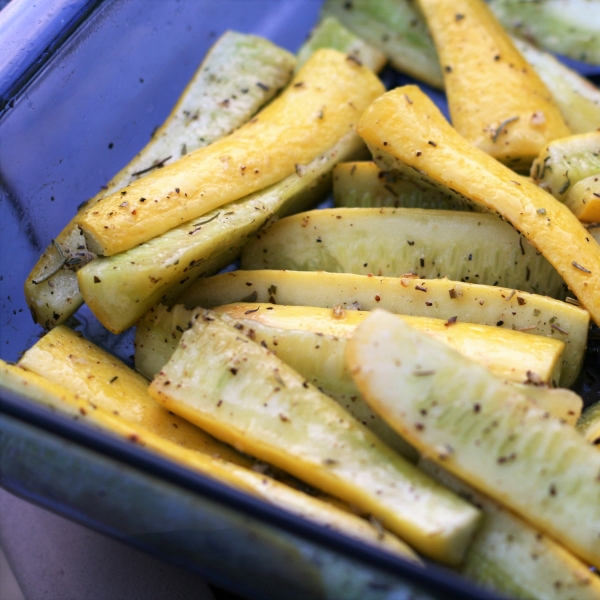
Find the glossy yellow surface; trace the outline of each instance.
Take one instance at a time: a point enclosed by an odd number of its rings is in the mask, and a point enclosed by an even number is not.
[[[123,419],[184,447],[198,450],[249,466],[252,462],[216,440],[205,432],[179,417],[171,414],[148,395],[148,381],[117,358],[108,353],[64,325],[60,325],[48,333],[24,354],[18,365],[66,388],[96,406]]]
[[[301,168],[326,151],[355,126],[365,108],[384,91],[383,85],[372,71],[334,50],[320,49],[311,57],[282,94],[247,123],[228,136],[185,156],[177,162],[155,171],[121,191],[107,197],[89,209],[78,221],[85,235],[89,248],[101,255],[112,255],[142,243],[174,227],[204,214],[217,207],[274,184]]]
[[[555,101],[535,71],[525,60],[483,0],[417,0],[425,16],[440,58],[451,119],[454,126],[465,138],[487,153],[517,170],[527,169],[546,143],[556,138],[567,136],[570,132]]]
[[[335,402],[320,392],[274,355],[210,313],[204,313],[184,335],[176,352],[150,386],[150,393],[168,409],[187,418],[236,447],[283,469],[330,494],[347,502],[372,515],[419,552],[448,564],[459,563],[480,518],[477,510],[421,474],[414,466],[382,443]]]
[[[89,400],[79,397],[70,390],[35,373],[0,360],[0,386],[77,419],[100,428],[205,475],[261,498],[267,502],[324,526],[399,555],[413,562],[420,563],[415,553],[395,536],[344,510],[324,499],[318,499],[296,490],[265,475],[223,458],[179,445],[101,408]]]
[[[465,356],[481,364],[500,377],[521,383],[532,377],[547,382],[558,381],[564,346],[563,342],[548,337],[527,335],[521,332],[491,326],[418,316],[405,316],[405,321],[424,333],[449,345]],[[297,340],[290,345],[297,346],[299,355],[307,357],[314,352],[313,335],[303,340],[303,333],[333,336],[348,339],[352,336],[356,328],[370,313],[362,311],[301,306],[289,306],[239,303],[215,308],[216,313],[240,321],[260,324],[272,330],[278,329]],[[273,347],[277,353],[280,347]]]
[[[451,187],[475,203],[496,212],[524,235],[527,239],[555,268],[596,323],[600,323],[600,247],[570,210],[548,193],[523,178],[517,178],[514,172],[471,144],[453,129],[434,105],[416,86],[405,86],[389,92],[373,103],[360,121],[358,131],[371,147],[376,161],[391,163],[402,169],[410,171],[417,169],[420,175],[442,186]]]

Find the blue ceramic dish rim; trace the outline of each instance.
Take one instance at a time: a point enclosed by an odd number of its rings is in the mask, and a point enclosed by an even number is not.
[[[16,99],[25,89],[35,76],[51,59],[69,37],[74,34],[77,30],[105,0],[38,0],[34,6],[27,0],[13,0],[0,11],[0,117],[13,106]],[[24,29],[32,22],[34,9],[38,23],[33,41],[31,35],[24,34]]]

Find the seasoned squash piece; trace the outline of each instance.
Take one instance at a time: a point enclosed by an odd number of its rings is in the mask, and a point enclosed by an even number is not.
[[[398,314],[433,317],[446,320],[456,317],[460,321],[512,329],[530,334],[550,336],[566,343],[559,385],[568,387],[574,384],[582,366],[590,320],[589,312],[570,303],[558,301],[547,296],[532,294],[502,287],[458,282],[444,278],[426,280],[411,276],[396,278],[337,273],[265,270],[248,271],[238,270],[199,280],[176,300],[189,308],[200,307],[210,308],[237,302],[269,302],[275,304],[332,307],[338,306],[344,309],[369,310],[379,307]]]
[[[547,533],[593,566],[600,565],[600,454],[573,428],[550,416],[521,394],[509,391],[503,382],[478,365],[406,324],[400,317],[379,310],[374,312],[360,325],[348,344],[347,355],[349,367],[363,396],[380,415],[423,454],[474,487],[510,508],[543,532]]]
[[[423,460],[418,464],[425,472],[478,506],[483,512],[482,524],[475,537],[459,570],[470,580],[514,598],[542,598],[546,600],[597,600],[600,596],[600,578],[589,570],[587,565],[559,544],[529,524],[499,503],[478,492],[443,469],[440,465],[428,460]]]
[[[554,99],[534,70],[515,47],[509,36],[496,19],[483,0],[418,0],[418,4],[423,11],[437,50],[444,75],[444,82],[452,124],[460,134],[485,152],[518,171],[527,170],[544,145],[554,139],[571,134]]]
[[[119,333],[131,326],[156,303],[169,301],[180,294],[197,279],[216,273],[237,258],[248,237],[270,220],[311,206],[323,198],[330,186],[332,168],[337,162],[361,153],[365,149],[362,140],[353,132],[349,132],[335,145],[306,166],[301,173],[294,173],[282,181],[266,189],[214,210],[200,218],[184,224],[127,251],[108,257],[100,257],[79,271],[78,276],[80,288],[87,304],[104,326],[114,333]]]
[[[453,129],[429,99],[416,86],[404,86],[387,93],[372,104],[360,121],[358,131],[370,146],[377,162],[386,169],[397,168],[415,178],[422,178],[453,189],[472,201],[494,211],[511,224],[552,264],[596,323],[600,323],[600,247],[569,209],[549,194],[524,178],[515,177],[514,172],[468,142]]]
[[[333,169],[333,193],[335,205],[339,207],[388,207],[425,208],[463,210],[469,208],[436,188],[432,189],[417,185],[412,181],[404,179],[396,173],[383,171],[373,161],[342,162]]]
[[[219,438],[233,444],[240,449],[279,467],[370,514],[420,552],[448,564],[456,564],[460,562],[480,517],[477,510],[424,475],[413,465],[383,444],[368,430],[356,421],[333,400],[320,392],[274,355],[210,313],[204,313],[184,335],[176,352],[150,386],[150,393],[167,408],[202,426]]]
[[[47,406],[54,410],[97,427],[185,466],[190,469],[217,480],[323,526],[398,555],[420,565],[420,560],[411,549],[388,531],[352,514],[339,501],[330,501],[327,497],[317,498],[292,488],[262,473],[257,472],[224,458],[179,445],[99,407],[91,401],[79,397],[69,389],[23,368],[5,363],[0,360],[0,387]]]
[[[339,20],[334,17],[324,17],[311,32],[308,39],[299,50],[297,56],[297,71],[315,51],[321,48],[331,48],[349,55],[375,72],[379,72],[387,62],[387,56],[383,52],[372,46],[343,26]]]
[[[335,208],[309,211],[286,217],[252,238],[242,250],[241,265],[242,269],[288,269],[302,271],[324,271],[396,277],[411,273],[428,279],[446,276],[454,280],[501,286],[563,298],[565,293],[564,282],[545,257],[541,255],[514,229],[494,215],[458,211],[412,208]]]
[[[247,123],[228,136],[183,157],[177,162],[154,171],[120,192],[108,196],[85,212],[78,220],[91,250],[102,255],[111,255],[126,250],[151,239],[183,223],[199,217],[216,208],[274,184],[296,172],[325,152],[354,127],[366,107],[384,91],[383,85],[372,71],[341,53],[330,49],[321,49],[314,53],[288,86],[285,91]]]
[[[166,120],[148,143],[119,173],[115,175],[104,189],[86,203],[81,212],[107,195],[118,191],[133,181],[189,152],[206,145],[227,134],[247,121],[290,80],[295,63],[295,57],[285,50],[260,37],[228,31],[219,38],[208,53]],[[96,256],[87,249],[84,236],[77,226],[75,216],[46,249],[32,270],[25,284],[25,295],[34,320],[47,330],[63,322],[84,302],[77,283],[77,271]],[[258,79],[263,86],[254,85]]]
[[[80,397],[105,410],[179,445],[219,456],[247,466],[253,464],[250,460],[178,416],[170,414],[148,395],[148,383],[146,379],[116,358],[62,324],[49,332],[24,354],[18,365],[70,390]]]

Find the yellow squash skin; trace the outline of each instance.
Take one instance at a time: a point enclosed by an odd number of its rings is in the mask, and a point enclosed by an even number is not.
[[[64,325],[60,325],[48,333],[23,355],[18,365],[70,390],[81,398],[104,410],[157,435],[184,447],[219,456],[246,466],[252,465],[251,461],[178,416],[171,414],[149,396],[147,380],[119,360]]]
[[[77,395],[69,389],[35,373],[0,360],[0,386],[75,419],[97,427],[139,446],[147,449],[199,473],[213,478],[234,488],[261,498],[271,504],[371,545],[396,554],[414,563],[421,564],[420,560],[411,548],[390,533],[347,511],[342,503],[324,498],[316,498],[263,474],[214,454],[210,454],[189,448],[185,448],[142,427],[100,408],[96,404]]]
[[[356,421],[333,400],[323,394],[269,351],[240,334],[238,330],[207,312],[199,317],[185,333],[177,350],[149,387],[150,394],[168,409],[202,426],[219,438],[290,473],[373,516],[422,554],[448,564],[459,564],[481,516],[476,509],[432,482],[407,461],[383,444],[368,430]]]
[[[327,500],[313,497],[263,474],[220,457],[182,446],[106,410],[74,393],[69,389],[32,372],[0,360],[0,388],[4,388],[48,407],[52,410],[97,427],[202,474],[213,478],[234,488],[261,498],[271,504],[372,545],[397,554],[414,563],[421,563],[412,549],[388,532],[345,510],[339,501],[334,505]]]
[[[557,383],[564,343],[560,340],[541,336],[533,336],[520,332],[491,326],[418,316],[404,316],[405,321],[420,331],[452,347],[459,353],[484,366],[498,376],[514,382],[526,382],[529,376],[547,383]],[[297,365],[309,360],[311,356],[318,355],[308,342],[313,337],[308,334],[346,339],[350,338],[359,324],[368,316],[370,312],[353,310],[348,311],[338,308],[330,309],[318,307],[239,303],[224,306],[214,309],[216,314],[245,325],[250,329],[255,326],[257,335],[272,332],[277,345],[267,343],[268,347],[299,371],[303,372]],[[282,347],[286,333],[294,341],[287,350],[286,356],[293,356],[294,345],[299,355],[292,363],[284,357]]]
[[[280,181],[325,152],[354,127],[366,107],[384,91],[383,85],[372,71],[341,53],[330,49],[320,49],[310,58],[281,95],[238,130],[208,146],[199,149],[109,196],[88,210],[78,221],[91,250],[102,255],[112,255],[140,244],[182,223],[198,217],[221,205],[236,200]]]
[[[456,316],[458,321],[512,329],[535,335],[543,335],[566,342],[559,385],[568,387],[574,384],[582,366],[590,320],[588,312],[572,304],[544,296],[502,287],[452,281],[447,278],[426,280],[411,276],[397,278],[326,272],[262,270],[247,271],[237,270],[199,280],[176,300],[188,308],[202,307],[209,308],[237,302],[266,302],[291,305],[333,307],[337,306],[351,310],[372,310],[379,307],[394,313],[437,318],[446,320]]]
[[[555,268],[596,323],[600,323],[600,247],[569,209],[549,194],[524,178],[518,178],[513,171],[471,144],[454,129],[449,124],[428,97],[415,86],[404,86],[387,93],[372,104],[359,123],[358,132],[371,148],[376,161],[388,168],[393,167],[413,172],[417,176],[452,188],[477,204],[496,212],[522,233],[533,246],[537,248]]]
[[[486,370],[404,323],[396,316],[377,309],[360,325],[348,344],[346,354],[349,368],[361,392],[371,407],[423,454],[475,488],[510,508],[541,531],[547,533],[589,564],[600,566],[600,455],[574,428],[550,416],[521,394],[508,390],[502,382]]]
[[[544,145],[555,138],[567,136],[570,132],[554,99],[532,67],[525,60],[483,0],[418,0],[419,4],[426,18],[439,55],[452,123],[465,138],[489,154],[516,170],[526,170]]]

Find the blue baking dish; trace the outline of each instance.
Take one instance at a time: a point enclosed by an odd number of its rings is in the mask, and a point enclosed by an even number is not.
[[[0,358],[14,362],[44,331],[29,316],[22,290],[23,283],[42,250],[71,217],[79,204],[97,192],[144,144],[166,116],[214,40],[227,29],[261,35],[295,52],[317,20],[321,0],[37,0],[35,11],[22,0],[13,0],[11,23],[0,15]],[[251,598],[436,599],[491,600],[498,597],[435,565],[422,570],[396,557],[310,523],[129,444],[52,413],[24,399],[2,391],[0,398],[0,484],[12,493],[202,575],[211,583]],[[84,305],[70,323],[94,342],[132,364],[132,332],[116,336],[107,332]],[[593,341],[579,388],[589,403],[597,398],[598,349]],[[389,70],[383,76],[390,87],[405,80]],[[35,31],[28,27],[32,19],[41,24]]]

